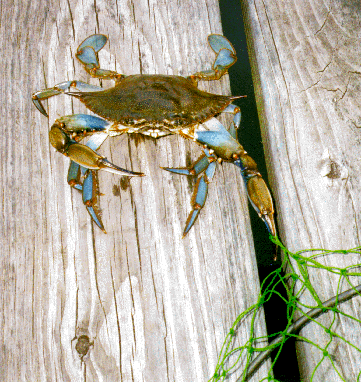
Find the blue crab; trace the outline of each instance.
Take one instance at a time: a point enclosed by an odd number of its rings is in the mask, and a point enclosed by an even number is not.
[[[107,41],[107,36],[100,34],[95,34],[85,39],[77,49],[76,57],[91,76],[100,79],[115,80],[115,86],[106,90],[100,87],[74,80],[62,82],[52,87],[33,93],[32,99],[36,107],[44,116],[48,117],[41,101],[63,93],[77,98],[96,115],[79,114],[63,116],[55,121],[49,133],[50,142],[58,151],[71,159],[68,175],[68,184],[82,192],[83,201],[91,217],[98,227],[105,232],[98,208],[98,193],[97,170],[104,170],[131,177],[145,175],[118,167],[96,152],[108,136],[120,135],[124,133],[140,133],[156,138],[171,134],[178,134],[185,138],[192,139],[203,147],[203,154],[189,168],[163,168],[171,173],[198,177],[191,200],[192,209],[186,222],[183,237],[189,232],[205,203],[208,191],[208,186],[214,175],[217,162],[225,161],[232,163],[240,168],[250,201],[271,234],[275,235],[274,209],[270,193],[254,161],[246,152],[238,141],[237,132],[241,119],[241,111],[232,101],[242,96],[228,96],[212,94],[198,89],[197,85],[200,80],[219,80],[237,60],[235,50],[231,43],[223,36],[215,34],[208,36],[208,43],[216,55],[212,69],[198,72],[188,77],[169,75],[152,75],[140,74],[127,76],[116,72],[100,68],[98,54]],[[221,113],[230,113],[234,116],[229,131],[214,117]],[[86,135],[91,136],[86,145],[78,142]]]

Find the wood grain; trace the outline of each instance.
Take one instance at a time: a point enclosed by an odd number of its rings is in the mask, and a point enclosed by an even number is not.
[[[360,39],[361,35],[361,10],[359,1],[334,1],[326,2],[317,0],[295,1],[247,0],[243,2],[260,116],[263,128],[263,138],[269,160],[268,166],[277,206],[280,235],[286,246],[292,251],[311,248],[348,249],[360,246],[361,208],[361,146],[360,142],[361,108],[359,93],[361,81]],[[334,338],[328,346],[331,337],[316,325],[308,325],[301,334],[328,351],[331,356],[318,365],[324,354],[314,346],[304,342],[298,342],[298,353],[303,381],[310,381],[313,371],[313,381],[341,381],[340,375],[347,381],[356,381],[361,370],[360,353],[342,340]],[[350,287],[346,279],[322,270],[310,269],[310,278],[320,297],[323,301]],[[359,323],[338,315],[323,315],[320,321],[327,327],[331,327],[335,332],[358,347],[361,342],[361,333]],[[344,267],[360,263],[360,255],[338,253],[318,259],[327,266]],[[360,320],[360,297],[342,305],[341,310]],[[309,294],[303,294],[301,300],[303,304],[315,306],[315,302]],[[349,279],[355,286],[361,282],[360,277]],[[331,363],[331,359],[340,374],[338,375]]]
[[[129,183],[112,174],[99,173],[102,216],[108,235],[93,226],[78,193],[67,185],[66,176],[69,162],[49,145],[48,130],[55,119],[63,115],[86,111],[81,104],[65,96],[53,97],[46,105],[49,112],[49,121],[32,106],[31,97],[32,92],[72,79],[100,83],[88,76],[73,56],[77,47],[88,35],[98,32],[109,35],[109,43],[99,54],[102,67],[125,73],[157,73],[187,75],[210,67],[215,57],[205,41],[209,33],[222,33],[217,1],[103,1],[4,1],[0,7],[2,45],[1,106],[1,210],[3,214],[1,229],[1,300],[0,331],[3,346],[0,351],[0,381],[204,381],[211,377],[225,336],[237,315],[256,301],[259,284],[243,182],[235,166],[221,165],[211,186],[207,204],[194,228],[185,239],[181,239],[194,182],[162,171],[159,166],[177,167],[186,165],[201,153],[198,147],[175,136],[156,140],[124,136],[107,140],[99,151],[121,167],[146,173],[147,177],[131,179]],[[202,89],[229,94],[228,78],[202,85]],[[238,330],[236,345],[248,339],[248,318]],[[266,335],[262,313],[257,324],[256,335]],[[252,380],[257,381],[266,376],[267,364]],[[111,86],[110,82],[103,81],[103,86]]]

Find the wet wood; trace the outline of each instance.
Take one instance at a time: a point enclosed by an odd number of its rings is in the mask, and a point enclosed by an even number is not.
[[[359,93],[361,85],[361,13],[359,1],[344,1],[324,2],[316,0],[298,1],[263,1],[244,1],[247,30],[259,107],[259,113],[263,129],[263,138],[269,160],[268,166],[277,207],[280,236],[287,247],[292,251],[311,248],[348,249],[360,246],[361,224],[361,146],[360,142],[361,108]],[[361,369],[360,352],[348,345],[343,339],[358,347],[361,342],[361,332],[359,323],[341,315],[322,315],[320,322],[344,339],[333,338],[329,346],[330,336],[317,325],[309,325],[300,333],[327,351],[331,355],[318,364],[325,354],[314,346],[304,342],[298,342],[298,351],[302,380],[309,381],[314,371],[313,380],[341,381],[340,375],[347,381],[357,381]],[[321,300],[326,300],[351,286],[346,279],[322,270],[310,269],[310,278]],[[317,259],[327,266],[344,267],[360,263],[360,255],[338,253]],[[357,297],[339,307],[344,312],[360,320],[361,298]],[[315,301],[307,294],[302,294],[301,303],[315,306]],[[361,278],[350,277],[349,281],[355,285],[360,284]]]
[[[224,338],[237,315],[254,303],[260,290],[247,209],[247,200],[239,170],[230,164],[221,165],[210,188],[208,201],[195,226],[185,239],[181,239],[190,204],[194,181],[161,171],[160,166],[178,167],[187,165],[201,153],[199,147],[178,137],[167,137],[157,140],[125,136],[108,139],[99,151],[121,167],[143,172],[148,176],[127,181],[110,173],[99,173],[102,218],[108,234],[104,234],[92,224],[78,193],[67,185],[66,178],[69,161],[49,145],[48,130],[55,119],[63,115],[86,112],[80,103],[66,96],[54,97],[45,103],[50,119],[46,119],[32,105],[30,93],[66,80],[77,79],[99,85],[99,81],[90,78],[73,56],[77,47],[88,35],[99,32],[109,35],[109,43],[99,54],[102,67],[124,73],[157,73],[187,75],[210,67],[215,57],[205,41],[209,33],[222,33],[217,1],[90,1],[16,1],[4,0],[0,8],[2,45],[1,111],[1,209],[3,214],[1,228],[1,301],[0,330],[2,343],[0,377],[1,381],[97,381],[204,381],[212,376]],[[203,84],[202,88],[229,95],[228,77],[221,81]],[[250,316],[238,330],[235,345],[248,341]],[[256,335],[265,336],[264,320],[261,314],[256,324]],[[267,364],[253,377],[255,382],[266,376]],[[102,86],[112,86],[104,80]]]

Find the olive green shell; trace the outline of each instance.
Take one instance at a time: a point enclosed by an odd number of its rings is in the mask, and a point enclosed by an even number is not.
[[[143,130],[156,127],[172,131],[182,129],[203,122],[219,113],[231,103],[234,97],[213,94],[199,90],[189,79],[180,76],[164,75],[143,75],[139,74],[127,76],[112,88],[102,91],[94,92],[68,93],[78,98],[93,112],[107,120],[126,126]]]

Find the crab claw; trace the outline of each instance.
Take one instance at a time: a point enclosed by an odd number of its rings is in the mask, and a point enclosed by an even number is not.
[[[274,210],[272,198],[269,190],[265,182],[262,177],[258,176],[253,176],[246,182],[249,199],[252,205],[260,217],[266,225],[269,232],[274,236],[276,236],[276,229],[274,217]]]
[[[101,156],[89,147],[73,140],[55,123],[49,133],[50,142],[58,151],[67,156],[73,161],[81,166],[91,170],[98,170],[102,169],[106,171],[115,173],[120,175],[131,176],[144,176],[144,173],[135,172],[121,168],[110,162],[104,157]]]
[[[117,166],[109,161],[104,157],[100,157],[99,164],[99,169],[100,169],[120,175],[127,176],[144,176],[145,174],[140,172],[136,172],[124,169]]]
[[[112,124],[105,120],[98,117],[92,115],[82,114],[75,114],[63,116],[56,120],[53,126],[56,124],[58,126],[64,131],[68,133],[72,133],[79,134],[83,136],[89,133],[100,132],[105,132],[107,128]],[[97,147],[93,150],[96,150],[101,145],[108,135],[105,133],[105,136],[100,134],[96,134],[92,135],[92,140],[96,139],[95,146],[93,143],[90,147]],[[97,141],[101,139],[101,143]],[[99,136],[100,138],[94,138]]]
[[[274,209],[272,197],[266,184],[259,172],[255,163],[252,158],[247,155],[246,154],[233,162],[236,166],[240,167],[241,171],[246,187],[249,200],[255,210],[266,226],[269,232],[274,236],[276,236],[276,229],[274,217]]]
[[[119,175],[130,176],[144,176],[144,174],[139,172],[135,172],[121,168],[110,162],[106,158],[101,156],[89,147],[85,145],[78,143],[72,140],[63,154],[69,157],[73,161],[86,168],[92,170],[103,170],[114,173]]]

